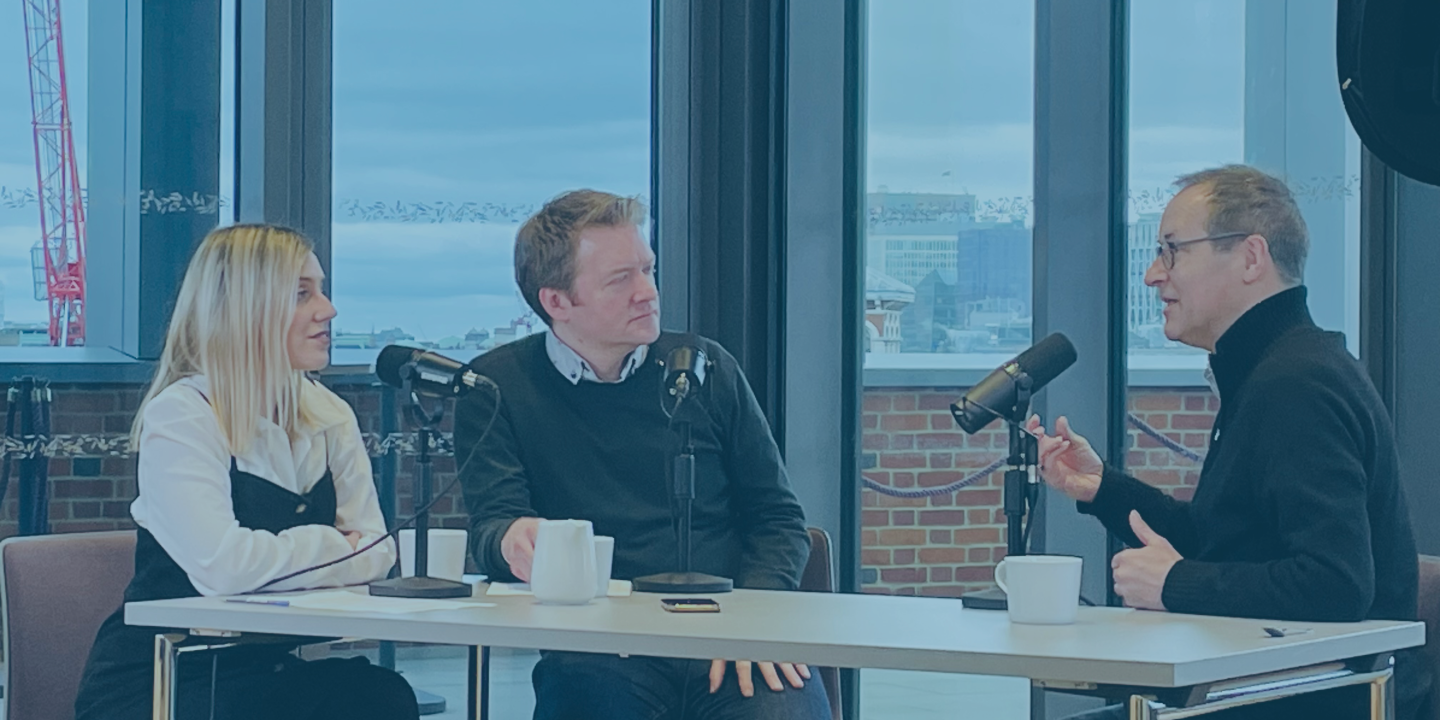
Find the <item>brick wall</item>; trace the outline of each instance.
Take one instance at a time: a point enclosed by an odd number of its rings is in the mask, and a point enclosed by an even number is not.
[[[863,490],[862,557],[867,592],[950,596],[989,585],[995,563],[1004,556],[1004,516],[1000,513],[1001,475],[996,473],[960,491],[923,499],[901,499]],[[968,437],[955,427],[947,407],[964,389],[867,389],[864,400],[862,468],[867,479],[898,488],[924,488],[950,484],[1006,455],[1007,438],[998,426]],[[51,459],[51,527],[56,533],[132,528],[127,508],[135,493],[134,459],[116,457]],[[53,433],[127,433],[142,390],[130,385],[54,385]],[[1177,442],[1203,452],[1217,403],[1207,389],[1135,389],[1130,394],[1130,410]],[[1132,430],[1127,464],[1139,477],[1183,498],[1190,497],[1199,467]],[[381,433],[380,388],[356,385],[335,388],[355,408],[363,432]],[[464,505],[457,487],[434,506],[435,526],[465,527]],[[398,459],[398,512],[403,518],[412,512],[410,488],[414,456]],[[14,475],[0,514],[0,538],[17,533],[16,479]],[[454,458],[435,459],[436,490],[453,478]]]
[[[134,460],[128,458],[112,457],[87,457],[83,458],[53,458],[49,461],[50,499],[49,517],[52,532],[78,532],[132,528],[127,506],[135,494]],[[53,386],[52,429],[53,434],[100,433],[126,433],[141,396],[141,389],[128,385],[99,385],[65,386]],[[18,530],[18,467],[13,462],[10,483],[0,513],[0,538],[14,535]],[[0,393],[0,408],[6,408],[4,393]]]
[[[862,491],[862,578],[866,592],[915,595],[954,596],[990,585],[995,564],[1005,556],[1005,518],[1001,510],[1002,472],[996,472],[970,486],[951,493],[917,499],[893,497],[867,488]],[[972,437],[957,428],[949,413],[949,405],[965,388],[871,389],[864,393],[862,469],[865,479],[894,488],[926,488],[951,484],[1007,455],[1008,437],[998,423]],[[1171,439],[1202,454],[1218,403],[1208,389],[1133,389],[1129,399],[1130,411]],[[1200,467],[1131,428],[1127,466],[1136,476],[1184,499],[1190,497]]]

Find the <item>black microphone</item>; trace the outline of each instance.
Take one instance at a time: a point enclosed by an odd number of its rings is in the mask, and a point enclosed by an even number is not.
[[[696,495],[696,464],[691,421],[684,419],[678,412],[688,397],[703,387],[709,363],[705,353],[697,347],[684,345],[671,349],[660,363],[665,370],[661,387],[661,408],[671,420],[671,429],[678,434],[678,453],[672,458],[672,516],[676,525],[678,571],[653,574],[632,579],[635,591],[669,594],[708,594],[730,592],[733,588],[733,579],[691,571],[693,505]]]
[[[398,345],[391,345],[382,349],[375,363],[375,373],[382,382],[393,387],[404,389],[408,379],[412,390],[420,394],[439,397],[460,397],[475,387],[480,377],[464,364],[436,353],[417,348]]]
[[[676,398],[677,402],[681,402],[691,393],[703,386],[708,362],[706,354],[696,346],[679,346],[670,350],[663,364],[665,371],[662,392]]]
[[[1014,412],[1018,394],[1018,383],[1023,380],[1028,381],[1030,393],[1038,391],[1074,363],[1078,357],[1073,344],[1062,333],[1053,333],[997,369],[973,387],[958,401],[951,406],[952,413],[957,424],[968,434],[975,434],[998,417],[1005,417]],[[1009,418],[1019,423],[1023,418]]]

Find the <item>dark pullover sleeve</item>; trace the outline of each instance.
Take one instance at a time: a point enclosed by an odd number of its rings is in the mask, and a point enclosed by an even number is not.
[[[1198,548],[1197,534],[1189,503],[1176,500],[1160,490],[1107,465],[1093,503],[1077,502],[1079,512],[1096,516],[1107,529],[1131,547],[1137,547],[1141,545],[1130,526],[1129,513],[1133,510],[1138,510],[1142,519],[1161,536],[1166,538],[1182,556]]]
[[[512,523],[519,518],[537,516],[531,505],[529,486],[502,397],[496,413],[496,398],[491,389],[481,388],[457,402],[454,433],[457,468],[461,473],[460,481],[468,512],[470,549],[480,570],[493,581],[510,582],[516,581],[501,553],[501,540]],[[485,431],[493,415],[493,424]]]
[[[1299,374],[1270,381],[1254,391],[1252,418],[1225,429],[1264,444],[1264,452],[1255,452],[1251,482],[1261,489],[1258,500],[1264,517],[1273,518],[1279,558],[1268,562],[1203,562],[1182,559],[1168,574],[1161,600],[1172,612],[1307,621],[1362,621],[1375,595],[1375,577],[1368,510],[1363,426],[1332,383]]]
[[[734,358],[715,345],[717,389],[724,391],[725,427],[726,442],[724,462],[732,493],[731,501],[742,548],[740,571],[734,580],[738,588],[793,590],[798,588],[801,574],[809,554],[809,540],[802,508],[791,488],[780,454],[767,421],[748,383]]]

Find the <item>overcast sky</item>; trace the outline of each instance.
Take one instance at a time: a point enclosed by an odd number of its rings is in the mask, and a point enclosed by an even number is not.
[[[398,326],[428,340],[505,324],[525,311],[510,279],[514,222],[423,222],[396,217],[420,205],[488,203],[520,213],[569,188],[594,187],[629,194],[648,194],[650,179],[650,0],[496,2],[469,0],[422,0],[397,13],[392,0],[335,0],[333,293],[340,313],[336,329],[361,332]],[[1016,0],[871,0],[869,24],[867,190],[975,193],[981,199],[1028,198],[1032,194],[1034,3]],[[1179,173],[1243,157],[1244,0],[1134,0],[1131,21],[1131,190],[1163,188]],[[32,191],[35,182],[24,43],[19,8],[0,13],[0,188]],[[31,296],[29,249],[38,237],[36,207],[5,208],[0,197],[0,277],[5,283],[5,318],[12,321],[43,321],[45,308]],[[83,167],[85,128],[85,1],[64,0],[65,38],[76,139]],[[368,216],[352,212],[350,201],[387,207]]]

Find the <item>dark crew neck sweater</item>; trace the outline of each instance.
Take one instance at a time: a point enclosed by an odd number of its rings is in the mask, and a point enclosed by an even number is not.
[[[1192,502],[1180,502],[1116,469],[1106,468],[1094,502],[1078,504],[1131,546],[1140,545],[1127,523],[1132,508],[1184,557],[1166,577],[1161,600],[1171,612],[1298,621],[1414,620],[1417,612],[1418,558],[1400,477],[1397,445],[1388,412],[1363,367],[1346,349],[1343,335],[1318,329],[1307,310],[1305,287],[1297,287],[1268,298],[1243,315],[1220,339],[1210,361],[1222,403]],[[1415,662],[1397,661],[1397,681],[1402,707],[1428,686],[1428,674],[1417,657]]]
[[[802,509],[791,489],[769,426],[734,358],[712,340],[666,332],[650,347],[646,362],[621,383],[571,382],[556,369],[546,352],[544,334],[534,335],[485,353],[470,363],[475,372],[491,377],[501,389],[500,410],[489,433],[480,437],[495,405],[492,394],[478,389],[457,404],[455,432],[457,463],[474,452],[460,479],[470,517],[471,550],[481,570],[495,580],[515,580],[501,553],[501,539],[514,520],[523,517],[590,519],[597,534],[615,537],[613,578],[624,579],[677,569],[677,543],[672,511],[671,463],[679,443],[661,404],[662,361],[676,344],[698,345],[714,363],[701,389],[676,415],[691,421],[696,452],[696,499],[693,506],[692,569],[733,578],[739,588],[796,589],[810,548]]]

